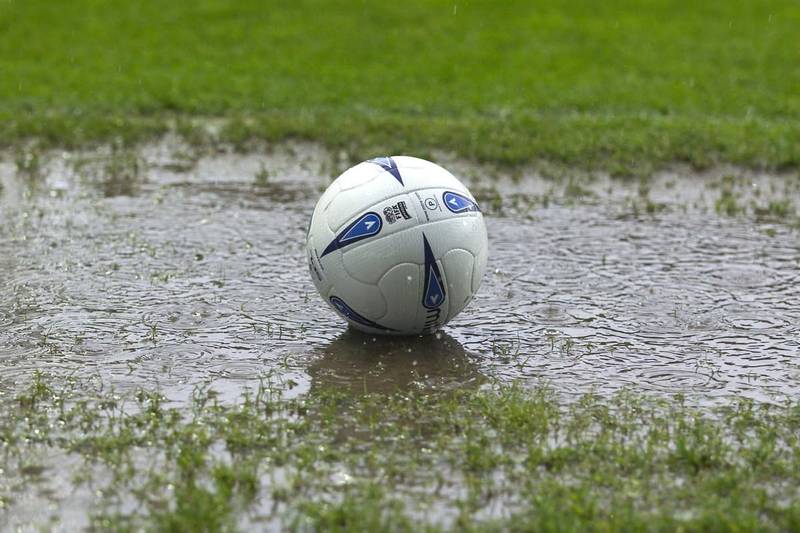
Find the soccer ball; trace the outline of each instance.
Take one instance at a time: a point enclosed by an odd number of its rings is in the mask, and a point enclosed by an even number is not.
[[[485,224],[478,204],[465,186],[449,172],[434,163],[413,157],[396,156],[372,159],[359,164],[346,171],[331,184],[319,200],[312,215],[307,236],[307,256],[313,282],[323,299],[354,328],[371,333],[404,335],[431,333],[442,327],[466,306],[479,288],[486,267],[488,246]]]

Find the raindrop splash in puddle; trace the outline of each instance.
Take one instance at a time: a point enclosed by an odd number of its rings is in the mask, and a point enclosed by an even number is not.
[[[497,182],[489,207],[490,263],[483,286],[473,303],[444,331],[426,339],[381,339],[351,334],[317,297],[308,277],[303,249],[307,219],[326,180],[308,163],[293,166],[289,157],[271,156],[283,166],[266,181],[254,179],[264,167],[264,157],[226,155],[200,160],[189,174],[159,162],[156,150],[136,160],[136,187],[121,184],[119,168],[104,186],[102,170],[90,181],[70,167],[70,155],[56,159],[34,185],[4,166],[0,211],[0,381],[13,389],[38,369],[52,374],[98,376],[120,390],[156,384],[180,404],[197,385],[209,385],[232,398],[259,379],[280,380],[302,395],[330,385],[359,393],[412,387],[430,390],[476,385],[487,380],[511,381],[546,380],[562,392],[611,391],[631,386],[664,393],[694,394],[701,402],[735,395],[766,399],[776,394],[800,394],[794,360],[800,349],[800,240],[793,226],[769,224],[767,232],[754,218],[723,216],[701,202],[708,194],[699,177],[672,178],[675,200],[653,188],[659,210],[631,208],[635,187],[614,182],[595,184],[597,191],[584,201],[550,192],[556,185],[534,177],[517,183]],[[800,187],[785,193],[797,205]]]

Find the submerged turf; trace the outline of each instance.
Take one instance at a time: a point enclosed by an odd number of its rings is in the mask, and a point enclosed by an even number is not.
[[[234,141],[299,137],[319,140],[361,158],[384,152],[426,153],[439,147],[481,160],[511,163],[547,161],[620,172],[643,171],[678,160],[702,167],[720,161],[775,168],[796,167],[800,161],[800,75],[796,30],[800,23],[800,9],[790,0],[759,2],[586,2],[582,1],[510,2],[469,1],[444,3],[425,0],[397,3],[305,0],[265,3],[253,0],[152,3],[80,0],[62,6],[40,0],[0,2],[0,143],[11,144],[30,137],[56,144],[103,143],[116,136],[133,141],[151,137],[180,122],[178,128],[198,142],[206,140],[187,120],[195,117],[227,119],[220,137]]]
[[[800,526],[800,441],[800,405],[793,401],[779,407],[744,401],[706,412],[683,404],[682,399],[657,400],[627,393],[605,400],[590,394],[567,406],[544,385],[527,391],[517,387],[429,394],[414,392],[354,396],[324,389],[299,400],[283,400],[278,389],[266,386],[234,405],[220,405],[210,391],[198,391],[189,410],[168,409],[158,391],[141,391],[127,397],[105,392],[87,397],[86,383],[59,388],[38,375],[28,390],[6,405],[0,420],[1,469],[10,482],[0,487],[0,503],[9,508],[32,492],[47,494],[48,483],[57,486],[61,477],[93,495],[91,522],[96,529],[225,530],[269,524],[298,530],[409,531],[450,529],[484,531],[688,530],[707,531],[797,530]]]

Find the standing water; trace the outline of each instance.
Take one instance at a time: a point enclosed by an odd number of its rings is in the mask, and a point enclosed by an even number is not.
[[[26,172],[7,158],[0,168],[0,391],[9,398],[38,370],[56,378],[87,377],[122,391],[157,385],[178,407],[198,385],[211,385],[223,397],[237,398],[243,388],[263,378],[287,384],[295,395],[330,383],[357,392],[410,387],[451,388],[487,382],[547,382],[566,395],[592,391],[607,393],[626,387],[689,395],[701,404],[740,395],[761,400],[800,393],[800,245],[795,207],[800,204],[800,181],[794,177],[661,174],[645,184],[603,180],[550,180],[531,175],[520,180],[478,178],[483,170],[446,162],[477,194],[487,215],[490,244],[489,271],[474,302],[440,334],[426,339],[389,340],[351,333],[315,292],[304,261],[304,232],[314,203],[331,178],[320,168],[326,157],[312,146],[264,155],[214,155],[185,164],[168,144],[138,154],[50,154],[41,168]]]

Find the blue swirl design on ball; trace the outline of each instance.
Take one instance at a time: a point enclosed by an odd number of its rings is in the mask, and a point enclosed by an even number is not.
[[[398,168],[394,160],[390,157],[379,157],[366,161],[369,163],[375,164],[381,167],[386,171],[390,173],[403,187],[404,183]]]
[[[442,276],[429,243],[423,232],[423,240],[425,263],[425,275],[423,301],[423,306],[427,309],[435,309],[441,306],[445,299],[446,295]]]
[[[381,231],[383,223],[381,218],[376,212],[367,212],[345,228],[325,249],[320,257],[322,257],[338,249],[362,240],[376,235]]]
[[[341,315],[350,320],[359,324],[375,329],[386,331],[392,331],[391,329],[380,325],[364,317],[355,311],[340,298],[336,296],[331,296],[329,300],[333,306]]]
[[[471,199],[463,195],[449,191],[443,192],[443,203],[450,211],[457,214],[467,212],[480,212],[479,206]]]

